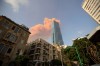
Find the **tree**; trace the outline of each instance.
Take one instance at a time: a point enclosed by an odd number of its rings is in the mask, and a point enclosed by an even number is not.
[[[93,45],[93,43],[89,41],[86,37],[83,38],[78,38],[73,41],[73,45],[71,47],[76,47],[78,51],[79,56],[80,54],[80,59],[84,65],[85,66],[86,63],[87,65],[90,61],[91,63],[90,58],[87,52],[87,48],[91,45]],[[79,59],[74,48],[70,48],[70,47],[69,45],[68,47],[64,49],[66,54],[67,54],[70,60],[73,61],[79,61]]]
[[[57,59],[53,59],[52,61],[51,59],[50,66],[62,66],[62,62],[61,61]],[[64,62],[63,61],[63,66],[66,66]]]
[[[18,55],[15,60],[15,61],[21,65],[22,66],[27,66],[29,59],[29,58],[23,55]]]
[[[92,46],[92,42],[91,42],[85,37],[83,38],[78,38],[75,40],[74,41],[72,46],[75,47],[77,47],[79,54],[83,64],[88,64],[89,63],[89,59],[90,59],[87,52],[87,46],[88,48],[91,44]]]
[[[68,58],[72,61],[74,61],[78,60],[77,54],[75,50],[75,48],[71,48],[71,46],[68,46],[68,47],[64,49],[64,52]]]

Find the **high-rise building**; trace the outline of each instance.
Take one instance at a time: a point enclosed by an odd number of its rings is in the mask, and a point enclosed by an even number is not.
[[[45,62],[49,62],[54,59],[60,59],[60,52],[61,52],[59,48],[59,46],[55,46],[49,43],[44,40],[39,38],[40,39],[37,39],[31,43],[28,44],[29,48],[27,48],[27,52],[26,55],[29,56],[29,62],[34,62],[34,66],[42,66],[40,65],[45,66],[44,63]]]
[[[82,3],[82,7],[95,21],[96,19],[96,22],[100,24],[100,0],[84,0],[83,5]]]
[[[97,26],[87,37],[91,42],[95,43],[100,42],[100,26]]]
[[[27,43],[27,40],[29,36],[30,32],[28,31],[29,29],[23,25],[20,25],[16,23],[10,19],[4,16],[0,16],[0,66],[8,66],[8,64],[9,62],[14,60],[16,56],[20,54],[20,55],[23,54],[25,47]]]
[[[52,24],[52,34],[53,44],[63,45],[64,43],[63,42],[62,35],[60,29],[59,23],[55,21],[53,21]]]

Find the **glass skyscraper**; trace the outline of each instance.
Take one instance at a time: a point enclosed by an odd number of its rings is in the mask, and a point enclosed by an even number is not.
[[[62,35],[60,29],[59,23],[55,21],[53,21],[52,24],[52,34],[53,44],[63,45],[64,43],[63,42]]]

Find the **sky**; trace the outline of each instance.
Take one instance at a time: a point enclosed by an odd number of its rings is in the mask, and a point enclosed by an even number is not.
[[[31,41],[37,38],[42,38],[51,43],[52,43],[51,32],[51,25],[50,25],[53,19],[54,20],[55,20],[60,23],[60,27],[63,39],[65,45],[71,46],[73,44],[73,40],[79,37],[83,37],[88,34],[99,25],[83,10],[81,5],[82,5],[83,0],[0,0],[0,15],[2,15],[6,16],[12,20],[19,24],[23,24],[29,28],[31,33],[31,34],[28,41],[31,40]]]

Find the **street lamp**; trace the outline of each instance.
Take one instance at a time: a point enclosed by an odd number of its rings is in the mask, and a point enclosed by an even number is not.
[[[38,65],[38,60],[35,65],[36,66]]]
[[[35,65],[36,66],[38,66],[39,63],[42,63],[38,60]]]
[[[62,46],[60,46],[60,52],[61,58],[62,66],[63,66],[63,62],[62,55]]]

